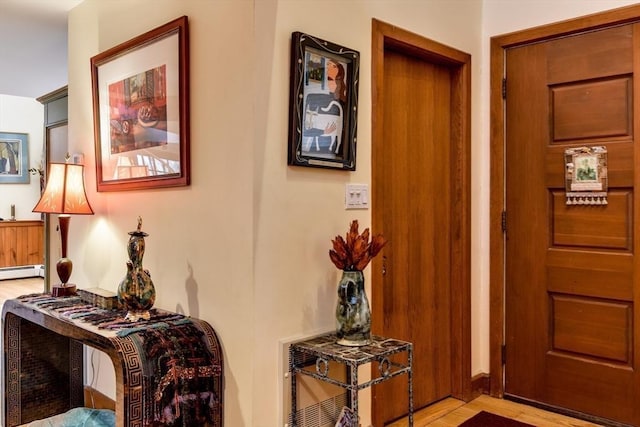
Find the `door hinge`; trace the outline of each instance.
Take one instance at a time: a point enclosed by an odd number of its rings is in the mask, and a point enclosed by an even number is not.
[[[505,365],[506,363],[506,345],[502,345],[501,350],[501,359],[502,365]]]
[[[507,230],[506,215],[506,211],[503,210],[501,214],[501,228],[503,233],[505,233]]]
[[[507,83],[506,77],[502,79],[502,97],[505,101],[506,100],[507,90],[506,81]]]

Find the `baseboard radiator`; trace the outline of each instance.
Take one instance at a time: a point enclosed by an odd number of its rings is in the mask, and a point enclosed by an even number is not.
[[[22,278],[37,277],[44,277],[44,266],[40,265],[33,265],[29,266],[10,267],[0,268],[0,280],[18,279]]]
[[[348,404],[348,395],[345,389],[311,377],[303,374],[297,374],[297,408],[296,427],[334,427],[342,409]],[[289,346],[292,341],[281,342],[281,349],[283,381],[283,421],[284,427],[292,426],[293,417],[290,400],[291,386],[288,370],[289,364]],[[346,370],[344,365],[330,361],[328,370],[331,374],[330,376],[341,381],[346,381]],[[310,358],[307,362],[310,366],[315,364],[315,360]]]
[[[343,407],[347,405],[347,394],[343,393],[332,397],[320,402],[311,403],[297,411],[297,426],[302,427],[334,427],[338,417]],[[292,414],[290,414],[289,425],[292,425]]]

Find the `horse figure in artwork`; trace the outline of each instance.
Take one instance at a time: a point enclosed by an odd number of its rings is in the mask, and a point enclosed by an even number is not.
[[[307,103],[304,120],[303,142],[303,151],[310,151],[313,145],[315,145],[315,150],[320,152],[319,138],[330,138],[329,151],[337,154],[341,148],[344,116],[343,115],[343,108],[340,102],[332,99],[326,106],[322,106],[317,100],[310,99]],[[310,94],[309,98],[313,97]]]

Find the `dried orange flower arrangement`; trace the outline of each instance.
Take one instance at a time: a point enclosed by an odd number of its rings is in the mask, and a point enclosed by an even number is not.
[[[332,240],[333,248],[328,252],[331,260],[337,268],[346,271],[362,271],[375,256],[377,255],[387,242],[381,234],[372,237],[369,242],[370,234],[369,228],[366,228],[361,235],[358,230],[359,225],[357,220],[352,220],[349,231],[346,235],[346,239],[339,235]]]

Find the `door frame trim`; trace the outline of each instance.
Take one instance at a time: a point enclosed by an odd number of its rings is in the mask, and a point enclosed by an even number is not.
[[[502,361],[502,347],[504,343],[505,309],[505,241],[502,229],[502,213],[506,206],[505,193],[506,184],[505,179],[505,104],[502,86],[506,61],[506,49],[593,30],[640,21],[640,5],[632,5],[559,22],[492,37],[490,41],[490,193],[490,334],[489,342],[490,356],[490,395],[497,397],[504,397],[504,373]]]
[[[451,211],[456,213],[451,220],[451,357],[451,377],[452,396],[467,401],[472,399],[471,349],[470,220],[471,183],[470,179],[471,145],[471,55],[373,18],[372,23],[372,226],[374,230],[381,229],[380,216],[374,213],[382,211],[383,205],[376,181],[383,178],[376,175],[385,160],[378,157],[376,147],[381,147],[384,121],[382,105],[384,101],[384,50],[390,49],[450,68],[452,77],[451,174]],[[372,294],[374,326],[376,318],[381,319],[383,302],[381,261],[374,258],[372,272]],[[373,425],[381,425],[376,408],[378,401],[374,387],[373,394]]]

